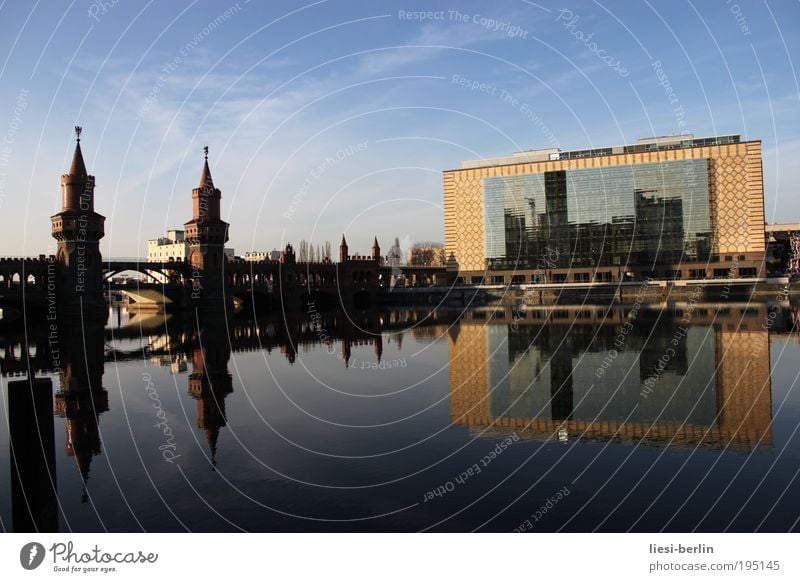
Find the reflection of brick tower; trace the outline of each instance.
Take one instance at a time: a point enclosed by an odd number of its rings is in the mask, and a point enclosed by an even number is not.
[[[74,458],[81,475],[84,487],[83,502],[89,500],[84,488],[89,475],[92,457],[101,453],[101,442],[99,430],[99,415],[109,409],[108,394],[103,388],[102,379],[104,368],[104,338],[101,324],[91,328],[87,327],[81,328],[69,322],[59,324],[59,342],[62,358],[61,362],[60,387],[55,396],[56,415],[66,419],[66,436],[65,451],[68,456]]]
[[[51,217],[52,235],[57,241],[56,259],[59,273],[58,280],[59,308],[69,312],[103,314],[105,310],[102,277],[102,259],[99,248],[99,241],[104,235],[104,217],[94,211],[94,196],[95,178],[87,173],[80,145],[81,127],[76,127],[77,142],[69,172],[61,177],[62,201],[62,210]]]
[[[228,370],[228,363],[230,356],[230,345],[226,332],[217,326],[203,328],[198,337],[198,342],[193,352],[192,359],[193,368],[189,380],[189,392],[197,401],[197,426],[205,431],[206,440],[210,449],[212,465],[216,465],[216,455],[219,430],[226,425],[225,398],[233,391],[232,378]]]
[[[225,266],[226,260],[224,252],[224,246],[228,239],[229,224],[221,220],[220,204],[221,200],[221,191],[214,186],[208,163],[208,148],[205,147],[205,160],[198,188],[192,189],[193,215],[191,220],[185,224],[185,239],[188,244],[188,259],[191,269],[192,290],[191,297],[199,306],[205,309],[229,308],[232,304],[230,285]]]

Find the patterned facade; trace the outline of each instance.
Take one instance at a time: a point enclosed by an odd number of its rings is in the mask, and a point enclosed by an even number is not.
[[[710,257],[693,272],[699,276],[683,278],[707,278],[701,275],[703,268],[707,277],[718,276],[722,269],[730,269],[733,261],[745,273],[761,276],[764,252],[764,210],[761,147],[760,141],[739,141],[736,135],[735,142],[647,151],[631,151],[633,146],[624,146],[625,153],[616,153],[624,148],[610,148],[601,154],[530,162],[510,163],[514,158],[505,158],[498,164],[465,163],[466,168],[444,171],[445,244],[449,270],[459,272],[462,276],[486,274],[488,265],[487,246],[487,182],[491,184],[493,178],[529,175],[597,168],[607,168],[659,163],[664,164],[684,160],[704,160],[707,164],[708,186],[708,216],[710,220]],[[623,265],[619,272],[636,265]],[[613,281],[620,273],[611,273]],[[655,274],[661,279],[665,272]]]

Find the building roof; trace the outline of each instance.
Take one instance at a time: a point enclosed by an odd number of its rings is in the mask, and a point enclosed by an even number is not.
[[[80,145],[80,139],[77,139],[76,145],[71,165],[69,170],[69,174],[74,176],[83,177],[83,178],[87,177],[87,172]]]
[[[509,156],[463,161],[460,169],[474,169],[487,167],[546,161],[593,157],[654,151],[689,148],[740,143],[742,136],[735,134],[698,138],[690,134],[679,134],[681,135],[640,138],[635,144],[622,145],[587,149],[562,151],[558,148],[547,148],[517,152]]]
[[[214,190],[214,185],[209,166],[207,157],[204,162],[204,166],[201,175],[199,183],[199,188],[207,187]]]
[[[800,223],[785,223],[781,224],[765,224],[765,232],[785,232],[800,231]]]

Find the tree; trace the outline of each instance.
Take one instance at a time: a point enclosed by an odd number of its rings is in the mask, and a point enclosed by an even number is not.
[[[440,243],[426,241],[416,243],[409,248],[408,255],[408,264],[420,266],[444,266],[445,262],[445,253],[444,246]]]

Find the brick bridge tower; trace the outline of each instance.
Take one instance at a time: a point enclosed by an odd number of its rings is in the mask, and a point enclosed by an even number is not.
[[[76,146],[69,172],[61,176],[62,210],[51,217],[52,235],[58,243],[56,252],[58,308],[64,313],[105,314],[106,307],[102,279],[102,259],[98,243],[104,235],[104,217],[94,211],[94,198],[95,178],[87,173],[80,145],[81,127],[75,126]]]
[[[221,191],[214,186],[208,162],[208,146],[204,148],[205,160],[199,186],[192,191],[193,209],[192,219],[185,224],[185,239],[189,246],[188,260],[191,271],[191,298],[195,304],[206,310],[228,308],[232,306],[230,283],[227,273],[224,246],[228,239],[229,224],[221,220],[220,204],[221,200]]]

